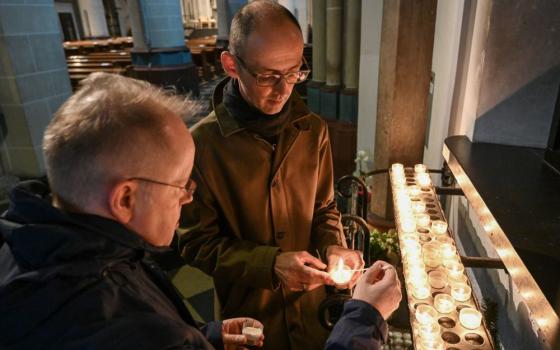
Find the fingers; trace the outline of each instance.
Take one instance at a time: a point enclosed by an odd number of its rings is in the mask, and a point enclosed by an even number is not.
[[[245,335],[237,334],[226,334],[228,333],[224,334],[223,335],[222,339],[224,344],[241,345],[246,344],[247,342],[247,338]]]
[[[308,253],[309,252],[303,251],[305,252],[301,252],[301,254],[300,258],[303,263],[309,266],[319,270],[325,270],[328,266],[325,264],[319,259],[315,257]]]

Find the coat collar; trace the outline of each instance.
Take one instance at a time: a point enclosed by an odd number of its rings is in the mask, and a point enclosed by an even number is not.
[[[217,120],[222,136],[227,137],[246,129],[239,125],[239,124],[235,118],[228,113],[222,102],[223,98],[223,88],[228,83],[231,78],[227,77],[219,82],[214,91],[213,96],[212,103]],[[309,129],[310,125],[308,119],[311,115],[311,113],[298,94],[294,89],[288,103],[292,103],[291,109],[290,124],[294,129],[304,131]]]

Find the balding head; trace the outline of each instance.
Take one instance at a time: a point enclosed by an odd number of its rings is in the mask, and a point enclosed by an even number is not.
[[[247,42],[250,36],[253,32],[265,29],[271,29],[285,27],[287,23],[302,37],[300,25],[291,12],[284,7],[274,2],[267,0],[258,0],[250,3],[239,10],[234,17],[231,24],[229,42],[229,52],[240,57],[245,57]]]

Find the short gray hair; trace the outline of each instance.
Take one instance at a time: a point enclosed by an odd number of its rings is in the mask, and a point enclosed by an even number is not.
[[[200,105],[186,98],[177,96],[173,92],[158,88],[146,82],[113,74],[101,73],[93,73],[81,82],[79,90],[61,106],[46,129],[43,140],[43,148],[48,179],[53,193],[63,204],[83,209],[95,202],[105,193],[104,189],[119,177],[143,175],[139,171],[147,172],[165,156],[165,152],[168,147],[163,129],[165,116],[174,114],[185,120],[200,111]]]
[[[257,26],[259,24],[266,23],[272,19],[284,19],[294,24],[301,33],[301,28],[295,16],[287,9],[281,5],[269,0],[257,0],[246,5],[237,12],[232,20],[229,38],[229,50],[233,55],[243,56],[247,40],[249,36]]]

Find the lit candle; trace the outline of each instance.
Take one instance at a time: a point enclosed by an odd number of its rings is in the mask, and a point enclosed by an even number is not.
[[[464,308],[460,310],[459,315],[459,319],[462,326],[468,329],[475,329],[481,326],[482,316],[480,312],[475,309],[471,308]]]
[[[422,227],[426,227],[430,225],[430,216],[427,214],[415,214],[414,216],[416,221],[416,225]]]
[[[455,283],[462,283],[467,284],[467,277],[463,274],[456,276],[452,276],[448,275],[448,281],[450,284]]]
[[[405,217],[400,220],[402,232],[414,232],[416,228],[416,222],[414,218],[410,217]]]
[[[415,284],[412,289],[412,293],[415,298],[420,299],[425,299],[429,297],[430,293],[430,287],[426,284]]]
[[[426,206],[424,202],[418,201],[413,203],[412,204],[412,208],[414,213],[418,214],[420,213],[424,213],[426,209]]]
[[[418,350],[444,350],[445,346],[445,344],[442,338],[438,336],[438,338],[431,339],[427,339],[419,338],[419,345]]]
[[[429,283],[432,287],[436,289],[440,289],[444,288],[447,284],[447,276],[444,271],[437,270],[433,270],[435,271],[431,271],[428,275],[429,279]]]
[[[440,252],[443,259],[449,259],[453,258],[456,254],[456,249],[454,245],[450,243],[441,243],[440,248]]]
[[[447,231],[448,226],[447,222],[446,222],[442,220],[433,220],[432,223],[431,228],[432,226],[432,232],[433,232],[438,235],[442,235],[446,233]]]
[[[444,262],[444,266],[447,270],[448,275],[454,277],[458,277],[458,276],[463,274],[464,270],[464,266],[461,263],[454,260],[447,260]]]
[[[417,173],[416,176],[416,180],[418,184],[422,187],[426,187],[430,186],[431,182],[431,179],[429,174],[427,173]]]
[[[242,330],[242,334],[246,336],[248,344],[249,345],[254,344],[256,345],[261,336],[263,332],[263,330],[262,329],[257,327],[245,326]]]
[[[403,164],[399,163],[393,163],[391,167],[393,173],[398,174],[404,174],[404,168]]]
[[[414,197],[420,195],[421,191],[420,187],[415,185],[411,185],[413,186],[408,186],[408,192],[409,196]]]
[[[348,283],[350,280],[352,276],[352,271],[349,267],[345,265],[342,258],[340,258],[336,268],[331,271],[330,274],[337,287],[345,287]]]
[[[417,173],[424,173],[428,170],[427,169],[426,165],[422,164],[416,164],[414,168],[416,174]]]
[[[436,322],[431,322],[429,323],[423,324],[419,323],[417,328],[419,337],[423,339],[424,340],[433,340],[440,337],[440,332],[441,330],[439,324]]]
[[[422,304],[417,306],[415,314],[415,317],[418,322],[423,325],[433,323],[437,323],[437,319],[438,315],[437,311],[431,306],[426,304]]]
[[[434,306],[437,311],[441,313],[445,314],[449,313],[453,311],[455,307],[455,304],[453,298],[449,294],[445,294],[441,293],[443,294],[437,294],[434,299]]]
[[[434,268],[438,267],[441,263],[441,259],[439,247],[438,243],[434,242],[429,242],[431,243],[425,243],[422,249],[423,253],[423,260],[426,266],[433,268]]]
[[[394,176],[393,179],[393,184],[399,186],[404,186],[406,183],[406,178],[403,176]]]
[[[455,300],[463,302],[469,300],[471,296],[471,289],[467,284],[463,283],[454,283],[452,284],[451,285],[451,294],[452,296]]]

